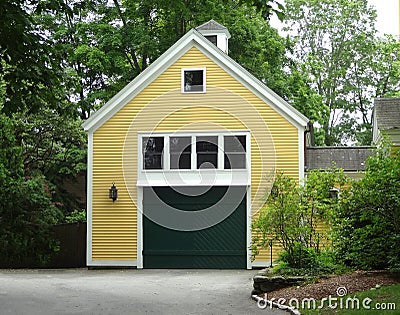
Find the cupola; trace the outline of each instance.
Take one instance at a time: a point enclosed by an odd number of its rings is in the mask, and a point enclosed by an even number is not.
[[[219,48],[225,53],[228,54],[228,41],[231,36],[227,28],[213,20],[211,20],[197,27],[196,30],[209,40],[211,42]]]

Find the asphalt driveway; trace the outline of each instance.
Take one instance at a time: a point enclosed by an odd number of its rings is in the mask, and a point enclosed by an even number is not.
[[[0,270],[0,314],[135,314],[288,314],[280,310],[259,309],[254,301],[249,298],[252,286],[252,277],[257,271],[240,270],[101,270],[70,269],[66,270]]]

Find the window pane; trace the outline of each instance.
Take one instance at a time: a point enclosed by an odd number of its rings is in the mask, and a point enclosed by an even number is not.
[[[175,153],[180,153],[185,152],[190,153],[191,151],[191,137],[170,137],[170,152]]]
[[[185,71],[184,74],[184,91],[187,92],[199,92],[204,91],[204,76],[203,78],[204,71],[202,70],[191,70],[189,71]]]
[[[218,164],[217,160],[218,160],[218,136],[202,136],[200,137],[196,137],[197,162],[197,168],[217,168]]]
[[[246,169],[246,136],[242,136],[224,136],[224,149],[225,153],[224,158],[224,169]]]
[[[144,169],[162,169],[163,152],[164,144],[164,137],[144,137],[143,140],[143,147],[142,147],[144,163]]]
[[[245,169],[246,167],[246,155],[242,153],[232,153],[230,154],[225,154],[224,157],[224,168],[227,169]]]
[[[215,35],[208,35],[210,36],[205,36],[205,38],[206,38],[212,43],[216,46],[217,46],[217,36]]]
[[[185,153],[177,154],[171,153],[170,158],[170,168],[173,169],[191,169],[191,154],[189,153]]]
[[[170,169],[191,169],[191,137],[170,137]]]
[[[197,156],[197,168],[200,169],[204,169],[217,168],[217,153],[198,153]]]
[[[224,139],[224,149],[225,153],[238,152],[246,152],[246,136],[242,135],[244,136],[225,136]]]
[[[218,137],[216,136],[199,136],[197,137],[196,138],[196,147],[197,153],[202,152],[217,152],[218,150]]]

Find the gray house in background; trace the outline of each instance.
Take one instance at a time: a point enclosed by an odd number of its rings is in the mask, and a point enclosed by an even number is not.
[[[333,162],[337,168],[342,168],[347,175],[353,178],[358,178],[362,177],[362,173],[365,169],[365,161],[374,151],[375,147],[384,134],[388,136],[390,141],[393,143],[393,147],[400,148],[400,98],[378,98],[374,100],[373,123],[373,146],[337,147],[318,147],[310,146],[306,147],[305,166],[306,171],[317,169],[329,169]]]
[[[306,155],[305,159],[306,163],[306,171],[317,169],[327,169],[331,168],[333,163],[338,168],[342,168],[347,176],[356,179],[361,178],[363,175],[359,172],[365,170],[365,161],[373,152],[373,147],[367,146],[359,146],[357,147],[308,147],[306,150]]]
[[[394,147],[400,148],[400,98],[378,98],[374,101],[373,124],[373,140],[374,144],[378,143],[382,136],[382,134],[386,134],[392,142]]]

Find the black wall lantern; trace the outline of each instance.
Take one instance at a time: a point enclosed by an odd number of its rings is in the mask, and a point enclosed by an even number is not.
[[[109,190],[109,198],[112,199],[113,203],[116,199],[117,201],[118,195],[118,189],[116,187],[114,183],[113,183],[110,189]]]

